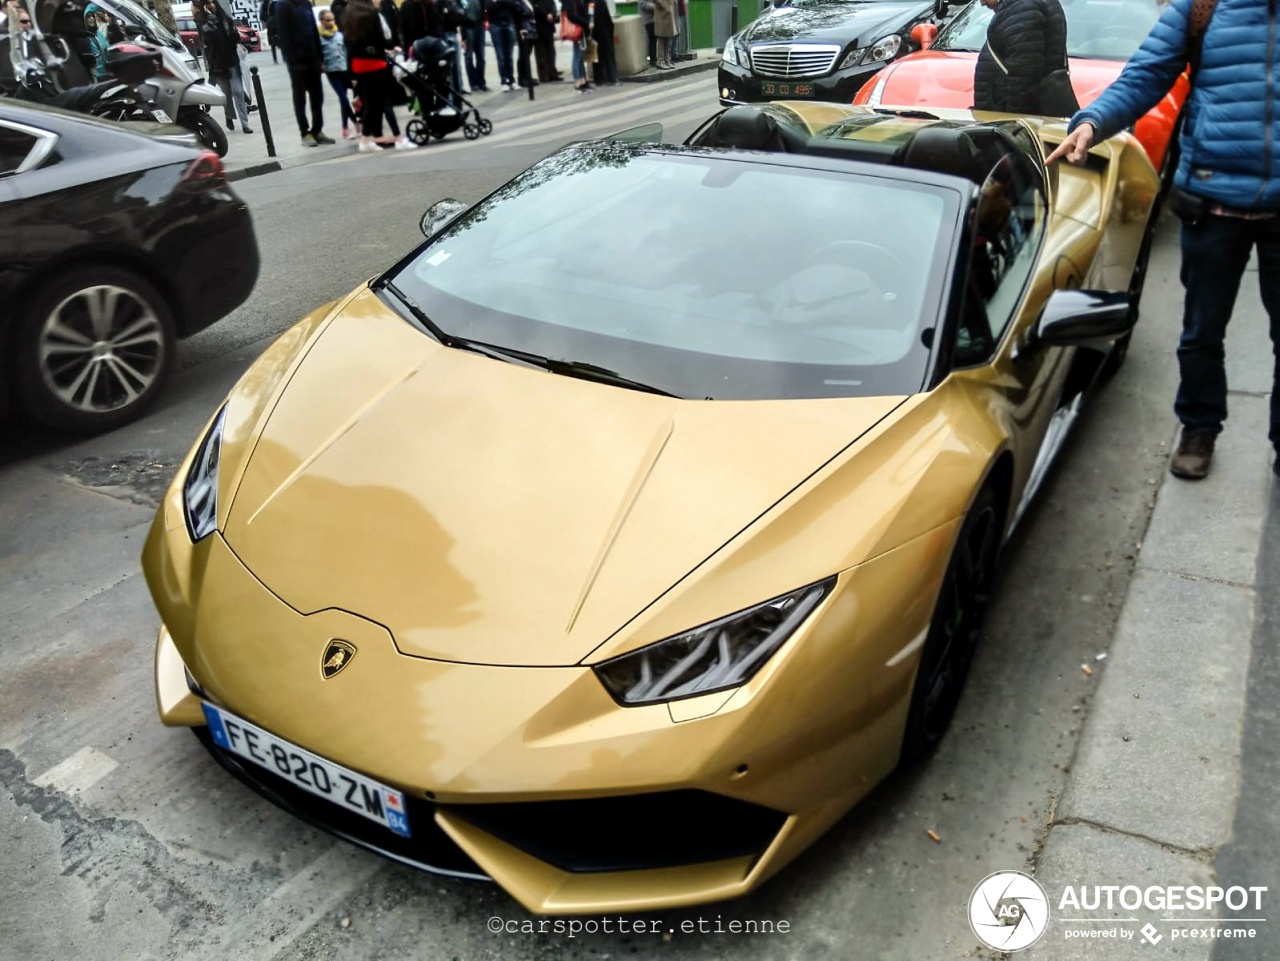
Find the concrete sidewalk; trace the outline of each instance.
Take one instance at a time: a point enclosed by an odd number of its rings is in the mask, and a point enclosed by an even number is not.
[[[325,81],[323,113],[325,132],[338,142],[333,145],[308,147],[301,142],[294,113],[289,75],[283,59],[274,63],[268,50],[248,55],[251,69],[256,67],[273,136],[275,156],[268,155],[262,109],[249,115],[253,133],[245,134],[240,130],[228,131],[229,150],[223,161],[231,180],[272,172],[283,168],[329,160],[355,151],[357,138],[345,142],[341,136],[341,113],[335,94]],[[531,100],[527,88],[505,93],[499,85],[496,57],[491,46],[487,46],[485,59],[487,92],[465,93],[484,117],[498,119],[531,112],[546,106],[579,96],[570,79],[572,44],[558,42],[556,64],[566,81],[535,86]],[[678,62],[675,70],[659,71],[651,68],[638,76],[620,78],[623,83],[651,83],[678,79],[717,66],[720,56],[713,50],[694,51],[695,59]],[[406,107],[396,109],[402,130],[410,117]],[[213,117],[225,126],[224,117],[215,112]],[[449,136],[462,138],[461,130]]]
[[[1246,735],[1253,720],[1247,709],[1250,672],[1269,661],[1274,642],[1258,612],[1269,593],[1258,564],[1274,493],[1267,430],[1273,364],[1266,315],[1259,298],[1255,263],[1245,275],[1230,330],[1227,352],[1230,418],[1219,439],[1212,475],[1197,483],[1164,474],[1113,642],[1105,658],[1080,667],[1099,684],[1065,791],[1052,815],[1035,873],[1049,897],[1051,922],[1044,936],[1026,955],[1031,959],[1144,958],[1154,944],[1183,959],[1280,959],[1280,918],[1269,921],[1266,898],[1278,896],[1275,839],[1275,780],[1241,800]],[[1269,886],[1260,907],[1230,914],[1249,921],[1214,922],[1223,911],[1153,910],[1147,905],[1120,904],[1091,911],[1065,907],[1061,898],[1067,886],[1092,892],[1095,885],[1173,885]],[[1255,823],[1264,820],[1254,844],[1272,845],[1248,858],[1221,859],[1241,825]],[[1227,940],[1204,929],[1255,929],[1255,937]],[[1274,715],[1274,689],[1270,690],[1262,716]],[[1258,756],[1259,769],[1274,771],[1275,763]],[[1102,933],[1121,929],[1132,932],[1126,939]],[[1265,758],[1276,758],[1276,743],[1268,743]],[[1177,442],[1171,420],[1168,448]]]

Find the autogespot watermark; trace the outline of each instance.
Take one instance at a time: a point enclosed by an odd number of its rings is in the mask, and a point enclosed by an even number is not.
[[[1147,947],[1188,939],[1209,940],[1258,937],[1267,921],[1264,904],[1267,886],[1089,884],[1063,886],[1056,899],[1056,917],[1051,918],[1053,899],[1039,882],[1020,871],[994,872],[976,886],[969,899],[969,920],[973,933],[983,945],[1007,952],[1021,951],[1039,941],[1052,927],[1063,940],[1135,941]],[[1226,918],[1214,916],[1224,910],[1232,913]]]
[[[545,934],[565,935],[570,938],[585,934],[626,934],[659,935],[668,940],[676,934],[712,934],[785,935],[791,932],[791,923],[783,919],[759,918],[724,918],[717,914],[714,918],[687,918],[677,921],[617,916],[594,918],[536,918],[514,919],[492,916],[487,920],[487,930],[494,934],[532,935]]]

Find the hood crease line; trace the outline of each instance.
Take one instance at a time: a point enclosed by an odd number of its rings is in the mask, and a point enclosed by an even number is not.
[[[659,428],[638,467],[630,488],[622,499],[618,511],[605,536],[595,561],[589,570],[582,590],[572,611],[565,630],[566,635],[571,633],[576,622],[614,544],[653,470],[674,433],[674,419],[668,419],[665,425]]]

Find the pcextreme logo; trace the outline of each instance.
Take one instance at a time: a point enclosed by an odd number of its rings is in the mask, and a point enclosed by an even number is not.
[[[1146,947],[1165,947],[1185,939],[1206,940],[1258,938],[1266,923],[1265,886],[1086,884],[1063,885],[1057,898],[1056,932],[1052,939],[1132,941]],[[1051,900],[1045,888],[1027,873],[1009,870],[992,873],[977,885],[968,899],[970,929],[982,944],[1003,952],[1016,952],[1031,947],[1048,932]]]

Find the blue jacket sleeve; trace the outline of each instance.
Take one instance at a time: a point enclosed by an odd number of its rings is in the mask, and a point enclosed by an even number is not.
[[[1095,126],[1095,142],[1109,137],[1135,122],[1152,108],[1173,86],[1188,62],[1187,45],[1188,19],[1192,0],[1172,0],[1152,29],[1146,39],[1128,62],[1117,79],[1092,104],[1076,113],[1071,119],[1069,130],[1074,131],[1081,123],[1088,122]]]

